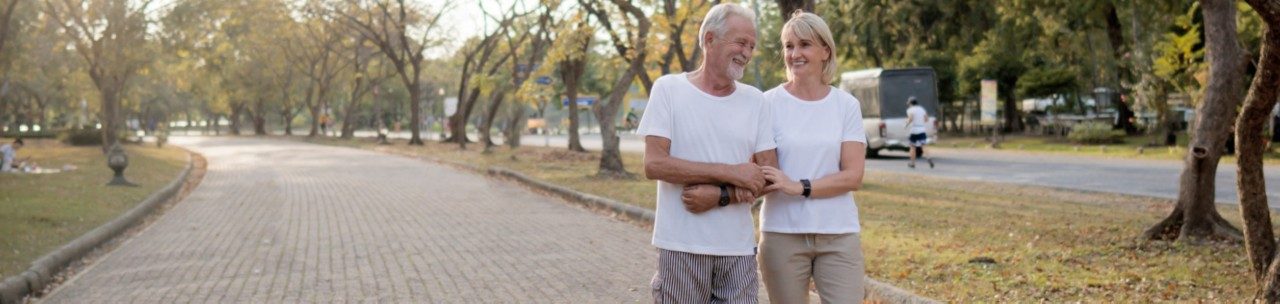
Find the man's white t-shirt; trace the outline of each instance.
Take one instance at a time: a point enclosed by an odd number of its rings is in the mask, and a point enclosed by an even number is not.
[[[913,118],[912,119],[909,130],[911,134],[919,134],[926,133],[927,129],[927,125],[928,115],[925,109],[918,105],[910,106],[906,111],[908,116]]]
[[[736,88],[732,94],[724,97],[711,95],[699,89],[683,73],[660,77],[653,84],[648,105],[637,129],[639,135],[664,137],[671,140],[670,156],[682,160],[706,163],[737,164],[750,162],[753,154],[775,148],[769,110],[760,90],[735,81]],[[657,204],[652,245],[667,250],[698,254],[726,256],[745,256],[755,254],[754,225],[750,210],[751,204],[739,203],[715,208],[695,215],[685,209],[681,199],[684,185],[657,181]]]
[[[781,86],[764,93],[774,115],[773,133],[776,140],[780,169],[793,180],[808,179],[813,181],[840,171],[841,144],[850,141],[866,143],[866,138],[859,101],[847,92],[834,88],[822,99],[817,101],[805,101],[793,96]],[[797,195],[789,195],[778,191],[767,195],[762,212],[761,231],[784,233],[805,233],[838,234],[860,232],[858,212],[852,192],[828,198],[807,198]]]

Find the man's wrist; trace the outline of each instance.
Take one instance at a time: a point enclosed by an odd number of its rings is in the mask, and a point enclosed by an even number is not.
[[[729,186],[723,184],[719,185],[720,191],[720,195],[718,203],[719,206],[723,207],[728,205],[730,201]]]

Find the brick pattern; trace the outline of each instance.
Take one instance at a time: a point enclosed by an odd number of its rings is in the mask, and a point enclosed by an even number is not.
[[[372,302],[419,303],[493,302],[604,303],[650,302],[649,283],[656,262],[647,231],[522,189],[511,184],[416,160],[352,149],[248,138],[176,138],[172,141],[205,155],[210,163],[202,185],[150,226],[45,297],[48,303]]]

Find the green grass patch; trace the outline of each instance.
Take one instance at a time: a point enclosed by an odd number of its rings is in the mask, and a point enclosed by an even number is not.
[[[24,272],[34,260],[114,218],[131,208],[174,179],[187,163],[187,151],[171,147],[159,148],[149,145],[126,145],[131,162],[124,175],[140,187],[110,187],[104,186],[111,178],[112,174],[99,147],[75,147],[63,145],[55,140],[28,140],[27,145],[18,152],[20,159],[30,156],[30,160],[45,168],[59,169],[68,164],[79,167],[74,171],[46,174],[0,174],[0,277],[6,277]],[[12,140],[0,140],[6,143]]]
[[[1154,302],[1179,301],[1248,302],[1253,284],[1247,271],[1243,247],[1237,244],[1213,244],[1200,246],[1138,241],[1137,236],[1172,210],[1170,200],[938,178],[890,173],[873,172],[866,175],[864,189],[856,194],[861,216],[868,275],[925,296],[949,302]],[[456,144],[429,142],[424,146],[408,146],[401,140],[381,147],[369,139],[341,140],[324,138],[307,140],[318,143],[363,148],[397,154],[471,164],[482,167],[503,166],[555,184],[653,209],[654,182],[638,177],[632,180],[605,179],[594,177],[599,159],[597,153],[574,153],[561,148],[524,147],[514,150],[499,146],[491,154],[480,154],[481,144],[470,144],[467,150],[459,150]],[[624,162],[631,173],[641,174],[641,155],[626,152]],[[1239,226],[1239,214],[1234,208],[1220,208],[1220,212]],[[969,262],[981,258],[990,258],[995,264]]]

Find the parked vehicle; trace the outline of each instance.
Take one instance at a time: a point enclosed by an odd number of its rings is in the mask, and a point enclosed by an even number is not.
[[[931,68],[888,69],[870,69],[843,73],[841,77],[840,88],[850,93],[858,99],[861,104],[864,126],[867,133],[867,156],[875,156],[883,149],[908,151],[909,130],[905,128],[907,103],[908,98],[914,96],[928,114],[927,126],[928,144],[937,141],[937,121],[939,106],[935,71]]]

